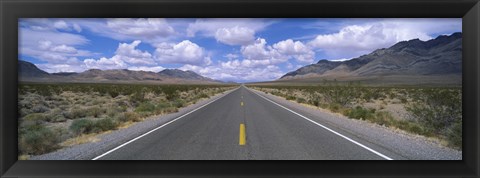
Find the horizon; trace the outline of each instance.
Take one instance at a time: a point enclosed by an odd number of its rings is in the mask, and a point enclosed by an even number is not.
[[[346,61],[382,48],[387,48],[399,42],[417,39],[424,41],[434,39],[441,35],[450,35],[456,32],[462,32],[461,18],[401,19],[208,19],[79,19],[75,18],[63,19],[51,18],[47,19],[23,18],[19,20],[19,60],[30,62],[48,73],[73,72],[79,73],[92,69],[108,70],[113,69],[126,69],[136,71],[148,71],[156,73],[166,69],[190,70],[200,75],[217,80],[241,83],[271,81],[299,68],[326,59],[330,61]]]

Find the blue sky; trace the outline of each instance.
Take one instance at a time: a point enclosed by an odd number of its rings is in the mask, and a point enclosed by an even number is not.
[[[346,60],[367,54],[378,48],[386,48],[398,42],[417,38],[425,41],[443,35],[462,31],[462,23],[460,18],[452,19],[348,19],[341,18],[329,19],[240,19],[236,18],[226,19],[158,19],[125,19],[63,19],[53,18],[47,19],[27,18],[19,20],[19,58],[34,63],[41,69],[51,73],[58,72],[82,72],[89,69],[125,69],[157,72],[167,68],[175,68],[183,70],[191,70],[210,78],[226,81],[246,82],[274,80],[288,72],[309,64],[316,63],[319,59],[336,60]]]

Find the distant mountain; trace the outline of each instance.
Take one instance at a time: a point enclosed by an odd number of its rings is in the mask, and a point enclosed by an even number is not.
[[[165,69],[157,73],[159,73],[159,74],[171,77],[178,78],[188,79],[197,80],[208,80],[208,78],[202,76],[192,71],[184,71],[177,69]]]
[[[18,60],[18,75],[20,79],[29,78],[38,78],[49,77],[50,75],[50,74],[38,68],[33,64],[29,62],[21,60]]]
[[[318,63],[305,66],[286,74],[279,79],[282,80],[293,80],[309,78],[335,79],[340,78],[347,80],[357,78],[379,77],[398,76],[439,76],[446,75],[461,76],[462,72],[462,33],[458,32],[450,35],[441,35],[434,39],[426,41],[422,41],[418,39],[400,42],[388,48],[378,49],[369,54],[365,55],[345,61],[337,62],[325,60],[320,60]]]
[[[146,71],[135,71],[124,69],[107,70],[91,69],[80,73],[68,72],[54,73],[50,74],[38,68],[33,64],[27,61],[19,60],[19,75],[21,81],[48,82],[133,82],[166,83],[223,83],[220,81],[214,80],[200,75],[192,71],[183,71],[176,69],[166,69],[158,73]]]
[[[51,73],[51,75],[62,76],[69,76],[77,74],[78,73],[72,72],[61,72],[57,73]]]
[[[140,81],[149,80],[158,81],[162,81],[162,77],[153,72],[139,71],[133,71],[125,69],[105,70],[93,69],[92,69],[73,75],[74,78],[81,79],[99,80],[102,81]]]

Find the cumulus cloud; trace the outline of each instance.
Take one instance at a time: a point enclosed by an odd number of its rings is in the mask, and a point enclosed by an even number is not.
[[[123,18],[118,19],[107,19],[107,25],[112,31],[120,33],[126,35],[132,35],[136,37],[145,37],[149,38],[157,36],[166,36],[171,35],[175,33],[174,28],[169,25],[165,19],[157,18],[147,18],[149,19],[141,18],[137,19]]]
[[[50,63],[44,64],[36,64],[36,66],[45,71],[49,73],[69,72],[82,72],[86,70],[87,69],[85,65],[79,61],[76,61],[79,63],[75,64],[48,64]]]
[[[121,60],[131,64],[154,64],[154,61],[151,54],[149,52],[136,49],[136,48],[141,42],[140,40],[136,40],[131,43],[132,44],[124,43],[120,43],[115,53]]]
[[[273,21],[266,21],[262,19],[197,19],[194,23],[190,23],[186,31],[188,37],[194,37],[198,33],[205,36],[209,37],[213,37],[219,42],[230,45],[244,45],[254,41],[255,39],[255,33],[264,29],[269,25],[273,23]]]
[[[127,68],[127,64],[122,60],[120,56],[116,55],[114,57],[108,58],[103,57],[98,60],[92,59],[85,59],[84,62],[87,68],[90,69],[99,69],[103,70],[118,69],[125,69]]]
[[[252,67],[257,66],[274,65],[286,62],[290,59],[293,58],[300,62],[305,63],[309,63],[314,62],[315,54],[310,48],[299,41],[294,41],[290,39],[278,42],[272,46],[267,45],[266,39],[259,38],[252,44],[241,47],[241,52],[244,59],[242,62],[243,65]]]
[[[35,46],[41,41],[50,41],[55,44],[61,44],[73,46],[78,45],[84,45],[89,43],[89,40],[83,36],[75,34],[61,32],[49,31],[38,31],[26,28],[20,28],[19,31],[19,45],[23,47],[26,46]]]
[[[258,38],[254,43],[246,46],[241,47],[241,51],[242,55],[247,62],[247,63],[252,64],[261,64],[265,65],[272,64],[276,64],[288,61],[288,57],[283,55],[280,53],[275,49],[267,44],[266,40],[262,38]]]
[[[215,36],[216,40],[222,43],[230,45],[245,45],[255,40],[255,34],[254,30],[250,29],[251,28],[243,27],[236,26],[232,28],[221,28],[216,31]]]
[[[236,59],[240,56],[239,55],[231,53],[229,53],[223,56],[230,60]]]
[[[22,19],[20,20],[20,24],[24,26],[33,30],[40,31],[60,31],[58,30],[67,31],[72,31],[81,32],[81,28],[78,24],[69,22],[68,20],[53,18],[54,19],[40,18],[30,18],[28,19]]]
[[[158,66],[132,66],[127,68],[129,69],[127,70],[140,71],[144,71],[159,72],[165,69],[164,67]]]
[[[337,33],[323,34],[317,36],[307,44],[311,47],[325,52],[329,56],[333,58],[347,58],[356,57],[360,55],[368,53],[376,49],[389,47],[398,42],[413,39],[428,40],[434,38],[429,34],[441,33],[445,31],[451,31],[456,28],[461,31],[461,22],[453,21],[455,19],[440,19],[436,20],[426,19],[418,19],[414,20],[408,19],[388,19],[360,24],[350,25],[341,28]]]
[[[258,81],[262,81],[273,80],[281,77],[284,73],[280,70],[278,66],[273,65],[269,65],[259,68],[255,68],[242,66],[241,62],[237,60],[233,61],[229,61],[215,65],[209,66],[203,66],[185,65],[180,68],[182,70],[190,70],[204,76],[218,80],[227,81],[247,82]]]
[[[311,63],[313,62],[315,57],[315,53],[308,47],[301,42],[299,41],[294,41],[290,39],[286,39],[288,40],[281,41],[273,45],[273,48],[283,55],[292,56],[296,59],[301,62],[307,63]]]
[[[204,49],[196,44],[188,40],[185,40],[177,44],[173,43],[161,43],[156,45],[155,55],[155,59],[160,63],[179,64],[207,65],[211,64],[211,59],[206,53]]]
[[[80,27],[81,26],[76,23],[73,24],[73,29],[79,33],[82,31],[82,28]]]
[[[98,60],[92,59],[88,59],[84,60],[86,67],[90,69],[100,69],[104,70],[113,69],[127,69],[127,68],[131,69],[140,70],[144,69],[147,71],[152,71],[158,69],[159,66],[154,66],[156,64],[150,53],[146,51],[142,51],[136,48],[141,42],[140,40],[136,40],[131,43],[120,43],[116,51],[115,50],[115,55],[110,58],[103,57]]]
[[[78,61],[77,57],[83,57],[93,55],[89,51],[76,49],[75,47],[63,44],[59,45],[47,40],[41,40],[43,41],[38,41],[37,45],[28,45],[20,47],[20,54],[28,56],[33,57],[45,62],[58,64],[63,63],[69,64],[73,61]]]

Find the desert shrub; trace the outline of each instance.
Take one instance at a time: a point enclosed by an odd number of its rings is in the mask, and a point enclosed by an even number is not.
[[[395,127],[400,129],[403,130],[413,133],[421,135],[429,136],[433,136],[431,135],[430,135],[426,132],[425,131],[423,127],[418,124],[419,123],[408,121],[402,120],[399,120],[395,121]]]
[[[183,107],[185,105],[185,101],[181,99],[178,99],[174,100],[172,104],[173,104],[174,107],[179,108]]]
[[[300,97],[298,97],[297,99],[296,97],[296,102],[301,103],[306,103],[306,100],[304,98]]]
[[[456,147],[461,149],[462,147],[462,122],[455,122],[447,131],[447,140],[449,145],[452,146]]]
[[[155,110],[155,105],[149,102],[145,102],[143,103],[142,103],[138,106],[135,108],[135,112],[154,112]]]
[[[45,114],[41,113],[32,113],[27,115],[22,119],[26,121],[31,121],[37,123],[41,123],[49,121],[49,119]]]
[[[209,98],[209,96],[207,94],[203,93],[202,93],[197,97],[200,98]]]
[[[107,107],[105,112],[107,116],[112,117],[113,117],[119,113],[125,112],[126,111],[126,107],[124,106],[118,106],[114,105],[114,106]]]
[[[87,116],[87,112],[85,112],[85,109],[75,107],[71,109],[70,110],[69,112],[65,112],[64,115],[66,118],[71,119],[83,118]]]
[[[64,114],[57,114],[50,117],[52,118],[50,120],[53,122],[63,122],[67,120],[63,115]]]
[[[103,118],[105,119],[100,119],[94,122],[93,128],[92,132],[97,132],[97,133],[102,131],[106,131],[115,129],[117,127],[117,123],[111,118]]]
[[[77,119],[79,120],[74,120],[70,126],[71,127],[69,127],[72,132],[78,135],[81,134],[86,133],[90,133],[93,131],[94,127],[94,121],[87,119]]]
[[[46,127],[42,125],[31,125],[27,127],[22,128],[19,134],[19,152],[22,154],[28,154],[37,155],[46,153],[54,150],[58,148],[58,144],[59,140],[57,139],[57,135],[53,131]]]
[[[116,90],[111,90],[107,92],[109,93],[107,94],[109,94],[111,98],[115,98],[119,95],[121,94]]]
[[[376,112],[373,110],[374,114],[375,113],[373,118],[370,118],[372,122],[377,123],[377,124],[387,126],[387,127],[392,125],[394,121],[394,119],[391,115],[391,114],[385,111],[382,111]],[[372,112],[371,110],[370,112]]]
[[[129,122],[127,121],[137,122],[141,120],[140,116],[137,113],[133,112],[126,112],[122,114],[117,117],[118,120],[122,122]]]
[[[29,109],[25,108],[19,108],[18,111],[19,111],[18,115],[19,113],[19,117],[23,117],[27,115],[32,113],[33,112]]]
[[[352,102],[355,97],[356,97],[356,93],[353,87],[347,86],[334,86],[336,87],[331,87],[327,88],[323,91],[323,95],[326,101],[330,103],[333,103],[338,104],[342,106],[345,106],[351,102]]]
[[[332,103],[328,105],[328,109],[329,109],[333,112],[340,112],[342,108],[342,106],[340,104],[336,103]]]
[[[288,100],[296,100],[296,97],[292,95],[289,95],[285,98]]]
[[[438,89],[423,89],[420,95],[416,96],[417,101],[406,106],[406,110],[429,132],[433,132],[434,134],[445,135],[447,134],[447,130],[456,122],[461,121],[462,117],[462,111],[461,92],[460,90]]]
[[[117,126],[117,124],[113,119],[109,118],[103,118],[105,119],[100,119],[96,121],[91,120],[87,119],[82,119],[76,120],[71,124],[70,129],[72,132],[78,135],[80,134],[97,133],[104,131],[111,130],[115,129]]]
[[[310,104],[318,107],[320,104],[319,100],[317,99],[313,99],[309,101]]]
[[[167,113],[171,113],[178,112],[178,108],[174,107],[168,107],[164,109],[164,112]]]
[[[84,113],[85,112],[86,112],[86,116],[89,116],[97,118],[98,117],[102,114],[105,113],[105,109],[101,108],[97,106],[93,106],[95,107],[92,107],[85,109]]]
[[[347,116],[351,118],[357,119],[372,120],[375,116],[374,117],[375,110],[373,109],[367,109],[359,106],[355,106],[357,107],[351,109]]]
[[[43,113],[49,111],[49,108],[42,104],[37,104],[33,106],[31,110],[33,111],[31,112],[38,113]]]
[[[129,97],[130,101],[131,102],[135,104],[143,103],[145,100],[145,94],[144,92],[140,90],[141,91],[137,91],[135,92]]]

